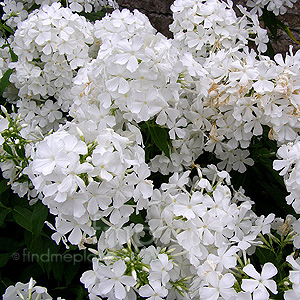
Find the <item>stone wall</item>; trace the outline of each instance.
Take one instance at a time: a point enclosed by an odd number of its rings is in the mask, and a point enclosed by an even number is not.
[[[147,15],[150,20],[152,24],[157,30],[163,34],[168,37],[173,37],[167,26],[172,23],[172,14],[170,10],[170,7],[174,0],[117,0],[121,8],[129,8],[130,10],[137,9]],[[295,3],[293,8],[288,10],[287,14],[280,16],[280,20],[284,22],[289,27],[291,31],[298,40],[300,40],[300,0]],[[274,43],[273,45],[275,52],[284,52],[288,51],[289,45],[293,45],[294,49],[299,49],[300,46],[295,43],[284,31],[280,30],[278,32],[278,39],[277,44]],[[233,0],[234,3],[244,5],[247,0]]]

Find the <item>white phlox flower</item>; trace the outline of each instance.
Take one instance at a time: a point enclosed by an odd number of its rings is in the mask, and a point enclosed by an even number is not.
[[[277,270],[275,266],[271,263],[266,263],[262,268],[261,274],[258,273],[252,264],[249,264],[244,267],[243,270],[251,279],[242,279],[242,283],[241,287],[244,291],[248,292],[253,293],[253,299],[256,300],[260,299],[261,300],[265,299],[269,299],[269,294],[268,290],[270,290],[273,294],[277,294],[277,286],[275,281],[270,279],[277,274]]]
[[[4,300],[27,299],[25,300],[30,299],[51,300],[53,299],[47,292],[46,288],[40,286],[36,286],[36,281],[31,278],[29,282],[25,284],[19,282],[14,286],[12,285],[7,288],[3,297]]]
[[[260,16],[262,15],[263,11],[262,9],[266,7],[268,11],[274,12],[273,13],[277,16],[280,14],[284,14],[286,13],[288,8],[292,8],[294,3],[296,3],[296,0],[248,0],[246,4],[251,8],[251,13],[256,13]]]

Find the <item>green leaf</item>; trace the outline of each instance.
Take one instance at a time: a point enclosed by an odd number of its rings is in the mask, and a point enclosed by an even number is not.
[[[7,26],[8,25],[2,24],[1,23],[1,27],[7,31],[12,34],[14,34],[14,30]]]
[[[13,152],[11,148],[7,143],[3,143],[3,145],[2,146],[4,151],[11,155],[13,155]]]
[[[10,83],[9,78],[13,71],[13,69],[8,69],[3,75],[0,81],[0,95],[1,97],[4,91],[5,91],[6,87],[10,85]]]
[[[25,244],[21,241],[16,240],[18,239],[7,237],[0,237],[0,252],[4,253],[5,252],[16,252]]]
[[[260,265],[262,265],[268,262],[274,262],[276,259],[276,255],[269,250],[261,247],[257,247],[256,250],[255,255],[258,257]]]
[[[21,271],[19,276],[19,280],[22,282],[28,282],[31,277],[34,278],[40,278],[43,274],[43,272],[39,265],[35,263],[31,263],[30,265],[24,268],[24,267],[19,271]]]
[[[14,53],[12,49],[9,50],[11,56],[12,62],[14,62],[18,61],[18,56]]]
[[[94,12],[87,13],[85,12],[80,12],[79,14],[83,16],[87,19],[92,22],[95,22],[96,20],[100,20],[104,17],[106,13],[105,10],[100,10],[102,11]]]
[[[18,224],[30,232],[32,232],[32,226],[31,221],[32,213],[29,209],[19,206],[15,206],[12,212],[15,220]]]
[[[24,147],[20,147],[20,146],[21,145],[15,147],[15,149],[17,154],[20,158],[24,159],[26,158],[25,153],[25,149]]]
[[[272,35],[276,42],[277,38],[277,20],[275,15],[273,12],[269,11],[266,9],[264,9],[263,12],[262,18],[265,25],[270,31]]]
[[[4,192],[10,188],[11,187],[7,184],[7,180],[2,180],[0,183],[0,195]],[[1,207],[1,203],[0,205]],[[3,205],[2,206],[3,208]]]
[[[52,268],[53,274],[55,278],[55,280],[59,283],[63,282],[62,281],[64,270],[64,264],[62,263],[54,262]]]
[[[150,125],[149,128],[150,134],[156,146],[169,158],[170,158],[170,153],[168,143],[169,145],[169,136],[167,130],[167,129],[161,127],[155,124],[156,125]]]
[[[64,269],[64,273],[65,281],[67,286],[71,284],[72,281],[78,272],[80,265],[80,263],[75,263],[75,261],[73,261],[67,264],[66,265]],[[83,254],[82,253],[78,253],[75,255],[81,255],[79,256],[83,257]]]
[[[81,286],[78,287],[78,291],[77,295],[78,295],[76,299],[77,300],[81,300],[85,299],[86,295],[86,289],[85,289]]]
[[[284,23],[279,20],[277,20],[277,23],[280,28],[286,32],[291,39],[299,45],[300,45],[300,43],[295,37],[292,33],[288,26],[284,24]]]
[[[47,219],[48,213],[48,208],[40,202],[37,202],[34,206],[33,212],[31,218],[31,229],[32,227],[33,240],[35,240],[40,234],[43,228],[45,220]]]
[[[7,215],[8,215],[10,211],[11,210],[7,208],[5,209],[1,209],[0,214],[0,225],[1,227],[4,223]]]
[[[8,253],[0,254],[0,267],[2,267],[7,263],[9,259],[11,259],[14,253],[15,252],[10,252]]]

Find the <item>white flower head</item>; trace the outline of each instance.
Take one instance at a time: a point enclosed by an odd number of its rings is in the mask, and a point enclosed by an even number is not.
[[[277,294],[277,286],[275,281],[270,279],[270,278],[274,277],[277,273],[277,269],[273,264],[268,262],[263,266],[261,274],[258,273],[252,264],[249,264],[244,267],[243,270],[251,279],[242,279],[242,284],[241,286],[244,291],[248,292],[253,293],[253,300],[265,300],[269,299],[269,294],[268,290],[270,290],[273,294]]]

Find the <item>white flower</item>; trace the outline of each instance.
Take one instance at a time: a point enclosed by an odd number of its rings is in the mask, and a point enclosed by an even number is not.
[[[200,298],[204,300],[215,300],[220,299],[220,297],[225,300],[229,299],[236,294],[232,286],[234,285],[235,279],[233,275],[229,273],[224,274],[226,275],[221,276],[216,272],[212,271],[207,274],[205,278],[207,282],[203,287],[200,287],[199,294],[200,294]]]
[[[44,140],[37,145],[36,156],[33,162],[32,167],[34,172],[40,172],[44,175],[48,175],[53,171],[56,166],[66,168],[70,161],[69,157],[67,155],[64,151],[64,142],[60,139],[52,138],[48,138],[50,139]]]
[[[96,274],[103,276],[103,279],[100,279],[99,289],[103,295],[107,294],[113,290],[115,297],[119,300],[125,299],[127,293],[124,286],[133,286],[136,284],[136,280],[132,276],[123,275],[126,270],[126,266],[123,261],[119,260],[114,263],[112,267],[101,265],[100,264]]]
[[[149,285],[142,286],[139,290],[139,295],[143,297],[150,297],[146,299],[148,300],[161,300],[168,295],[168,291],[165,287],[161,285],[159,281],[151,281],[149,284]]]
[[[14,286],[12,285],[7,288],[4,295],[3,296],[3,300],[24,300],[35,299],[48,300],[52,300],[52,297],[47,293],[47,289],[43,287],[37,286],[35,286],[36,282],[31,278],[29,282],[26,284],[19,282]]]
[[[277,294],[277,290],[276,281],[269,279],[273,277],[277,274],[277,269],[273,264],[268,262],[263,266],[261,274],[257,272],[252,264],[246,265],[243,269],[244,272],[253,279],[242,279],[242,283],[241,287],[244,291],[248,292],[253,293],[253,300],[265,300],[269,299],[269,292],[266,290],[269,289],[273,294]]]
[[[150,281],[161,281],[161,283],[165,286],[168,282],[170,279],[169,271],[173,268],[173,263],[169,259],[167,254],[158,254],[158,259],[154,260],[151,261],[150,266],[151,268],[149,278]]]
[[[8,128],[9,123],[7,119],[3,118],[1,118],[0,121],[0,133],[3,131]],[[0,135],[0,145],[2,145],[4,141],[4,139],[1,134]]]

